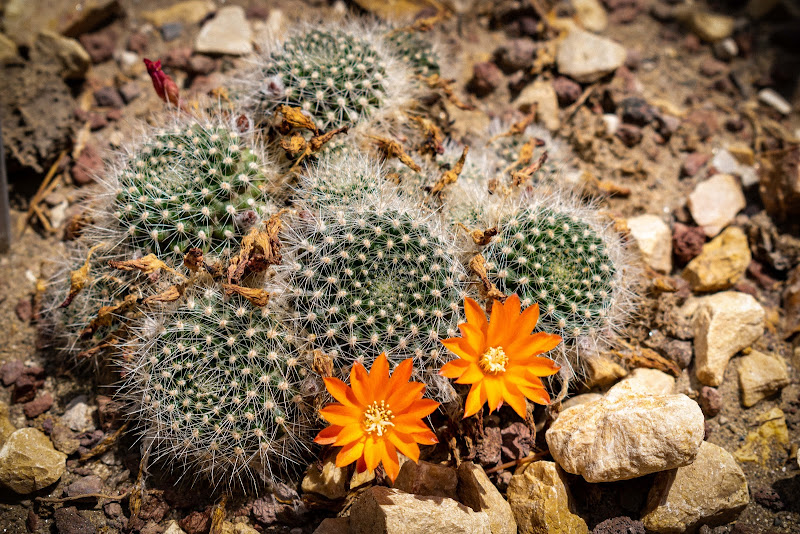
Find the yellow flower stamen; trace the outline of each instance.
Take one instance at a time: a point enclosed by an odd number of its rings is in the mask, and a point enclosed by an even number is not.
[[[365,431],[370,434],[377,434],[377,436],[381,436],[388,431],[388,427],[395,426],[391,421],[395,417],[384,400],[379,401],[374,401],[365,411],[362,423]]]
[[[478,363],[479,367],[486,373],[493,374],[501,373],[506,371],[506,366],[508,362],[508,358],[502,347],[491,347],[481,357]]]

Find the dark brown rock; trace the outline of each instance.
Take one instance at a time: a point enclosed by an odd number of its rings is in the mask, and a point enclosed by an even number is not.
[[[84,148],[74,165],[71,171],[72,178],[74,183],[79,186],[84,186],[93,183],[95,177],[103,168],[103,161],[98,149],[95,145],[89,144]]]
[[[7,387],[15,383],[18,378],[25,372],[25,365],[23,361],[17,360],[7,362],[0,367],[0,380],[2,380],[3,385]]]
[[[674,256],[678,265],[686,265],[701,252],[706,239],[705,233],[701,227],[692,227],[679,223],[675,223],[673,230],[672,243]]]
[[[141,55],[147,48],[149,41],[149,37],[145,34],[141,32],[135,32],[130,35],[127,44],[127,49],[131,51]]]
[[[533,40],[526,38],[510,39],[507,44],[496,51],[495,56],[495,62],[500,68],[504,72],[508,74],[521,70],[529,68],[532,64],[536,51],[536,45]]]
[[[791,271],[782,295],[783,307],[785,312],[784,331],[784,336],[788,338],[796,332],[800,331],[800,264]]]
[[[721,395],[717,389],[709,386],[703,386],[700,391],[699,404],[705,416],[709,418],[715,417],[721,410],[723,400]]]
[[[534,445],[532,435],[530,429],[526,424],[519,422],[515,422],[501,430],[502,442],[502,452],[507,460],[515,460],[523,458],[528,455]]]
[[[108,60],[112,58],[116,42],[116,34],[111,30],[96,32],[97,33],[84,34],[79,37],[79,41],[89,55],[93,63],[97,64]]]
[[[49,392],[45,392],[28,402],[23,407],[23,411],[26,417],[30,419],[35,418],[49,410],[52,407],[54,400],[52,396]]]
[[[761,159],[762,164],[759,170],[759,192],[767,212],[779,221],[788,220],[800,216],[800,148],[796,144],[793,148],[781,151],[776,151]]]
[[[675,339],[673,339],[664,343],[660,348],[665,357],[676,363],[681,369],[688,367],[691,363],[693,356],[693,349],[692,342]]]
[[[773,511],[781,511],[785,509],[785,504],[782,500],[780,495],[772,488],[768,486],[758,486],[760,487],[753,488],[751,492],[753,500],[758,504]]]
[[[55,510],[54,515],[55,523],[58,534],[96,534],[97,530],[93,524],[78,511],[75,506],[59,508]]]
[[[32,298],[27,297],[20,299],[15,307],[15,313],[18,319],[23,322],[27,323],[31,320],[33,313],[33,307],[31,299]]]
[[[696,152],[693,152],[687,155],[681,167],[681,175],[689,177],[695,176],[702,166],[710,159],[710,155]]]
[[[218,66],[219,66],[217,61],[205,55],[194,55],[189,59],[188,66],[188,71],[194,74],[206,75],[217,70]]]
[[[628,97],[621,100],[618,105],[621,113],[621,118],[623,123],[636,125],[642,127],[652,122],[656,116],[656,112],[654,108],[649,105],[645,99],[638,97]]]
[[[631,519],[630,517],[622,516],[620,517],[610,518],[596,525],[591,534],[645,534],[646,532],[644,525],[641,521]]]
[[[481,464],[488,467],[493,467],[501,461],[502,447],[502,438],[500,429],[495,427],[486,427],[484,430],[484,436],[478,441],[477,452],[477,457]]]
[[[723,62],[718,60],[711,57],[708,57],[702,61],[699,67],[700,72],[705,76],[710,77],[714,77],[724,73],[728,71],[728,66]]]
[[[405,492],[418,495],[445,497],[457,499],[458,476],[454,468],[423,461],[416,462],[408,461],[403,464],[395,481],[393,487]]]
[[[14,384],[14,388],[12,392],[12,403],[26,403],[32,401],[36,396],[38,389],[43,385],[44,381],[29,374],[23,374],[17,378]]]
[[[119,92],[122,98],[126,104],[131,102],[140,96],[141,92],[141,88],[138,83],[134,81],[131,81],[124,84],[120,87]]]
[[[642,139],[642,132],[639,127],[629,124],[620,124],[615,133],[615,135],[628,147],[632,147],[638,144]]]
[[[552,81],[552,85],[556,93],[560,107],[565,107],[573,103],[578,100],[582,93],[581,86],[576,82],[564,76],[558,76]]]
[[[478,62],[473,67],[473,76],[468,84],[468,89],[479,97],[484,97],[492,93],[503,81],[503,75],[500,69],[493,62]]]
[[[66,488],[66,492],[69,497],[75,497],[83,495],[102,493],[103,485],[102,479],[96,475],[90,475],[81,478],[72,483]]]
[[[124,107],[124,102],[118,91],[113,87],[104,87],[95,91],[93,96],[97,105],[101,107],[120,108]]]
[[[180,47],[171,49],[164,55],[163,64],[166,67],[183,70],[188,70],[189,61],[192,55],[192,47]]]

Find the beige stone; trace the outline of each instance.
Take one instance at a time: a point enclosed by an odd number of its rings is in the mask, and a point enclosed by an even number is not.
[[[754,430],[749,432],[743,445],[734,452],[734,457],[740,462],[749,462],[760,463],[763,467],[773,457],[783,457],[790,443],[788,429],[784,412],[776,406],[770,410],[760,415],[757,420],[761,424]]]
[[[538,120],[551,132],[557,131],[561,125],[559,115],[559,109],[557,95],[550,81],[543,78],[537,78],[534,82],[526,86],[520,93],[514,102],[515,105],[526,112],[535,108]]]
[[[657,369],[639,368],[633,370],[630,374],[612,387],[606,394],[606,398],[617,398],[632,393],[637,393],[649,395],[667,395],[672,393],[676,382],[674,377]]]
[[[688,206],[694,220],[705,232],[710,237],[715,236],[732,221],[736,214],[746,206],[746,201],[739,181],[733,176],[726,174],[718,174],[698,184],[688,198]]]
[[[572,0],[572,4],[575,11],[575,16],[583,27],[588,30],[594,32],[602,32],[608,27],[608,18],[605,9],[599,0]]]
[[[54,449],[49,439],[39,430],[32,428],[23,428],[12,433],[0,449],[0,483],[20,494],[28,494],[46,487],[56,482],[65,472],[67,455]]]
[[[259,531],[245,523],[233,523],[233,529],[235,534],[259,534]]]
[[[18,55],[18,49],[15,43],[4,34],[0,33],[0,63],[16,58]]]
[[[430,534],[438,532],[446,532],[450,534],[491,534],[489,519],[485,512],[477,512],[450,498],[418,496],[406,493],[399,490],[380,486],[375,486],[366,490],[353,505],[350,512],[350,534]]]
[[[31,53],[33,61],[53,62],[59,65],[61,76],[67,79],[82,79],[90,67],[91,59],[89,55],[79,42],[74,39],[62,36],[54,32],[44,31],[39,34]]]
[[[730,359],[736,352],[750,345],[760,338],[763,333],[766,313],[760,304],[750,295],[738,292],[728,291],[702,298],[694,314],[693,324],[694,334],[695,370],[697,378],[705,385],[718,386],[722,383],[725,370]]]
[[[582,30],[574,29],[569,32],[566,38],[561,41],[557,54],[556,60],[559,72],[579,82],[588,83],[597,81],[606,75],[614,71],[624,63],[627,53],[623,46],[609,39]]]
[[[353,473],[349,482],[349,489],[352,490],[360,487],[370,483],[375,480],[375,475],[374,471],[366,470],[359,473],[356,468]]]
[[[708,42],[715,42],[726,38],[730,36],[734,29],[734,19],[729,16],[713,13],[694,8],[684,19],[695,34],[702,39]]]
[[[316,465],[312,465],[308,470],[301,484],[302,491],[305,493],[313,493],[324,497],[333,500],[344,498],[347,492],[346,484],[348,479],[348,472],[346,468],[342,468],[336,467],[334,459],[332,457],[323,463],[321,471]]]
[[[737,369],[742,403],[745,407],[750,407],[779,391],[790,383],[786,364],[780,356],[774,355],[768,355],[757,351],[753,351],[739,360]]]
[[[749,502],[747,479],[732,455],[723,448],[708,442],[703,442],[696,459],[691,465],[660,473],[656,476],[649,494],[642,520],[647,531],[662,534],[694,533],[703,525],[716,526],[734,521]]]
[[[492,534],[517,534],[516,522],[509,503],[505,500],[496,487],[489,479],[482,467],[471,462],[462,462],[458,468],[458,496],[460,502],[478,512],[485,512],[489,518],[490,525]]]
[[[562,404],[562,409],[565,409],[586,404],[603,398],[603,395],[599,393],[587,393],[583,394],[577,395],[566,400]]]
[[[566,472],[582,475],[588,482],[610,482],[634,478],[651,473],[688,465],[694,460],[705,432],[703,415],[698,403],[684,395],[654,395],[631,393],[620,397],[606,397],[598,401],[564,410],[545,434],[551,455]]]
[[[168,524],[163,534],[187,534],[180,527],[177,521],[173,520],[168,523]]]
[[[146,11],[141,13],[141,17],[155,26],[159,27],[170,22],[180,22],[184,24],[191,25],[196,24],[203,20],[216,9],[214,2],[210,0],[190,0],[178,3],[165,8],[151,11]]]
[[[322,521],[318,527],[314,530],[313,534],[350,534],[350,526],[349,528],[350,521],[349,517],[337,517],[335,518],[328,518]]]
[[[752,259],[747,237],[739,227],[729,227],[710,242],[703,245],[702,252],[689,263],[683,272],[683,276],[689,283],[694,292],[710,292],[728,289],[735,285],[744,275]]]
[[[397,477],[393,484],[394,488],[404,492],[417,495],[446,497],[456,499],[457,494],[458,477],[455,468],[424,461],[415,462],[407,460],[401,467]]]
[[[249,54],[253,50],[252,39],[252,30],[246,18],[244,10],[241,6],[229,5],[218,10],[214,18],[205,23],[196,37],[194,48],[196,52],[211,54],[244,55]]]
[[[9,413],[8,405],[1,401],[0,402],[0,448],[4,444],[8,437],[16,431],[16,427],[11,423],[8,417]]]
[[[627,225],[631,235],[634,239],[644,261],[653,269],[664,274],[669,274],[672,269],[672,233],[668,225],[659,217],[655,215],[647,214],[627,219]]]
[[[507,490],[508,501],[516,519],[519,534],[584,534],[590,532],[586,523],[577,513],[574,502],[566,482],[564,474],[554,462],[538,461],[530,464],[521,472],[513,476]]]

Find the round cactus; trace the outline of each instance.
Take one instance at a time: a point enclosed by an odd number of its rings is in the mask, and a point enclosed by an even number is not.
[[[440,74],[439,58],[430,41],[426,39],[419,32],[399,29],[391,31],[387,34],[386,40],[393,48],[402,61],[406,63],[416,75],[426,77],[436,74]]]
[[[362,201],[367,197],[376,195],[388,186],[379,162],[353,149],[345,153],[330,154],[322,156],[316,164],[308,168],[302,179],[301,186],[298,193],[309,206],[350,206]]]
[[[213,256],[228,254],[250,227],[275,210],[270,200],[277,181],[277,171],[268,166],[258,154],[250,139],[221,121],[208,122],[191,119],[172,129],[156,133],[141,145],[130,151],[130,155],[111,181],[114,197],[110,209],[113,219],[125,234],[124,241],[130,248],[144,253],[153,252],[162,257],[174,255],[177,259],[190,248],[196,247]]]
[[[453,389],[435,373],[449,357],[438,341],[455,334],[466,289],[466,275],[453,250],[456,239],[437,228],[432,217],[404,206],[400,198],[382,202],[380,198],[373,198],[366,202],[339,209],[301,210],[297,218],[286,225],[282,241],[288,250],[283,274],[288,304],[299,327],[305,330],[312,347],[331,355],[337,369],[347,369],[356,359],[368,366],[381,352],[386,351],[394,364],[408,357],[414,358],[419,375],[440,399],[449,400]]]
[[[151,444],[154,458],[163,458],[185,469],[208,475],[213,482],[227,486],[248,485],[256,474],[270,480],[292,469],[307,446],[305,440],[308,427],[302,404],[301,383],[306,372],[291,336],[273,317],[268,308],[258,309],[236,295],[227,298],[216,288],[194,289],[178,307],[166,314],[148,317],[144,322],[140,347],[128,368],[124,391],[132,402],[147,444]]]
[[[261,120],[267,123],[279,104],[301,108],[311,115],[319,129],[326,130],[346,125],[354,125],[387,112],[412,98],[408,91],[414,75],[391,53],[378,32],[365,27],[340,29],[330,28],[308,28],[267,51],[254,76],[248,76],[245,95]]]
[[[483,251],[489,277],[504,294],[518,294],[524,305],[540,304],[541,317],[537,327],[543,331],[559,333],[563,338],[567,347],[604,340],[623,325],[623,317],[631,311],[630,277],[627,286],[622,282],[623,273],[631,277],[633,268],[626,258],[626,252],[618,235],[604,225],[594,209],[580,205],[577,201],[548,197],[524,204],[500,217],[497,225],[499,232]]]

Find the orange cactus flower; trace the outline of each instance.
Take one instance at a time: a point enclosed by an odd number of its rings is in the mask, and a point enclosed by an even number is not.
[[[518,295],[511,295],[504,303],[494,300],[489,322],[479,304],[470,298],[465,298],[465,311],[467,322],[458,325],[463,337],[443,340],[442,344],[460,358],[447,363],[440,369],[440,375],[453,379],[458,383],[472,385],[465,404],[465,418],[474,414],[487,402],[491,410],[496,410],[506,401],[521,417],[526,418],[526,398],[538,404],[550,404],[550,397],[539,377],[553,375],[561,368],[552,361],[539,355],[556,347],[561,341],[561,336],[545,333],[531,333],[539,319],[539,305],[531,305],[522,313]]]
[[[435,444],[439,441],[422,419],[438,408],[439,403],[423,397],[425,384],[409,381],[413,368],[412,359],[407,359],[400,363],[390,377],[387,357],[383,352],[374,362],[369,374],[359,362],[352,367],[350,376],[351,388],[339,379],[331,377],[324,378],[327,389],[338,402],[327,405],[319,412],[331,425],[320,432],[314,440],[317,444],[342,446],[336,458],[336,467],[343,467],[357,461],[357,471],[374,470],[380,462],[393,482],[399,473],[398,451],[418,463],[420,451],[417,444]]]

